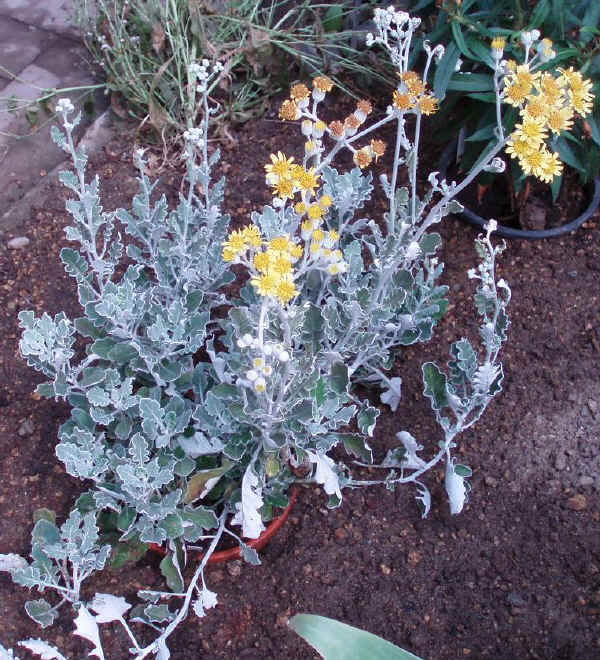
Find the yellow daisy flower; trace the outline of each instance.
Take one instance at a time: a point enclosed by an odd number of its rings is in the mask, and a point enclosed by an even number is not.
[[[431,95],[427,95],[420,98],[417,103],[418,107],[422,114],[426,115],[430,115],[435,113],[438,109],[438,99]]]
[[[293,245],[288,236],[279,236],[270,240],[268,245],[268,249],[279,252],[288,252]]]
[[[311,204],[308,209],[308,217],[312,220],[320,220],[323,216],[325,212],[323,208],[317,204]]]
[[[570,130],[573,124],[573,109],[568,106],[560,108],[553,108],[548,114],[546,118],[546,124],[553,134],[557,134],[557,135],[566,130]]]
[[[294,161],[294,157],[287,158],[280,150],[276,155],[272,154],[270,155],[271,163],[264,166],[267,173],[267,180],[269,184],[273,185],[283,178],[291,178],[292,165]]]
[[[525,117],[522,123],[515,125],[515,130],[513,135],[518,139],[526,141],[534,148],[540,145],[547,137],[547,131],[543,122],[529,117]]]
[[[414,106],[415,102],[413,98],[410,94],[396,90],[394,90],[393,95],[393,104],[397,109],[406,111],[412,109]]]
[[[259,295],[268,296],[276,296],[277,290],[280,280],[275,274],[270,273],[266,273],[251,279],[251,284],[256,288]]]
[[[320,175],[315,172],[315,168],[312,167],[308,170],[303,169],[298,173],[295,176],[298,187],[304,191],[313,194],[315,188],[319,185],[319,181]]]
[[[252,247],[259,247],[262,243],[262,237],[259,228],[255,225],[252,224],[245,227],[242,231],[243,236],[246,243]]]

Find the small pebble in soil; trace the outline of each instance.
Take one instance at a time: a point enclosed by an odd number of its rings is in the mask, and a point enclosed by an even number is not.
[[[526,606],[526,602],[522,596],[516,592],[512,591],[507,594],[506,599],[509,606],[521,608]]]
[[[391,574],[392,570],[390,567],[383,563],[379,565],[382,573],[387,576]]]
[[[578,485],[585,487],[586,486],[590,486],[594,484],[595,480],[592,476],[581,476],[578,482]]]
[[[227,571],[231,577],[236,577],[241,574],[242,566],[242,560],[235,560],[227,564]]]
[[[29,245],[30,241],[28,237],[16,237],[8,241],[7,245],[9,249],[13,249],[14,250],[23,248]]]
[[[35,428],[33,423],[30,419],[26,419],[21,425],[18,430],[18,435],[21,437],[25,437],[30,435],[34,432]]]
[[[557,454],[555,461],[555,468],[558,470],[564,470],[567,464],[567,460],[566,455],[562,452],[561,452]]]
[[[595,419],[599,418],[598,417],[598,403],[593,399],[589,399],[587,403],[589,409]]]
[[[567,506],[570,510],[577,511],[581,511],[587,509],[587,501],[585,495],[581,494],[577,494],[567,500]]]

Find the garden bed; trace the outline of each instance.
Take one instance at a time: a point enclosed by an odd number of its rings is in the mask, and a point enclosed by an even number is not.
[[[449,660],[461,657],[505,659],[545,658],[586,659],[600,655],[598,632],[600,610],[600,219],[597,215],[576,234],[552,241],[511,243],[498,268],[513,289],[510,336],[504,354],[505,392],[490,405],[478,427],[464,435],[460,458],[474,470],[470,500],[461,516],[450,517],[442,482],[432,483],[433,507],[428,519],[421,520],[412,488],[347,492],[341,508],[329,511],[321,488],[303,489],[285,528],[262,553],[262,566],[254,567],[237,562],[207,569],[207,581],[219,594],[219,605],[201,620],[191,616],[172,637],[172,658],[245,659],[317,657],[285,626],[287,618],[302,611],[336,618],[373,632],[428,659]],[[18,356],[17,314],[23,308],[79,316],[73,281],[65,274],[57,256],[64,239],[66,188],[50,184],[46,204],[35,212],[23,232],[32,242],[23,250],[0,249],[0,364],[3,376],[0,386],[0,553],[29,554],[33,510],[43,507],[55,509],[61,523],[83,485],[68,475],[54,454],[57,428],[69,413],[66,405],[38,399],[32,392],[40,377]],[[378,459],[397,442],[393,434],[405,428],[430,449],[440,438],[428,402],[423,398],[420,365],[427,359],[445,360],[450,342],[477,329],[471,305],[473,285],[465,273],[473,266],[475,229],[449,218],[442,227],[445,282],[451,284],[451,308],[437,329],[437,341],[403,350],[397,366],[403,378],[403,398],[395,414],[382,406],[372,446]],[[223,163],[230,186],[225,205],[237,223],[245,224],[251,212],[270,200],[262,168],[271,153],[299,143],[296,127],[281,124],[272,117],[247,124],[224,146]],[[105,209],[126,206],[137,189],[136,170],[131,161],[132,141],[119,140],[93,161],[91,171],[100,173]],[[124,595],[133,603],[137,589],[162,587],[158,557],[149,555],[136,565],[95,575],[83,586],[86,599],[98,591]],[[1,642],[8,647],[41,632],[22,610],[29,594],[0,573]],[[90,645],[71,635],[72,621],[67,615],[42,635],[72,659],[85,657]],[[103,625],[106,656],[112,660],[127,659],[128,640],[120,627]],[[166,172],[159,189],[176,197],[180,175]]]

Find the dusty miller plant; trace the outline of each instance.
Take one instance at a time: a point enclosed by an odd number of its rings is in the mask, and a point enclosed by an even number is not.
[[[86,180],[86,155],[74,146],[72,133],[79,120],[68,100],[58,104],[65,131],[54,128],[53,139],[73,158],[74,171],[61,173],[61,181],[74,192],[66,207],[74,220],[65,233],[79,247],[62,249],[60,258],[75,281],[84,315],[77,319],[21,312],[21,353],[48,378],[37,392],[72,404],[71,416],[60,428],[56,453],[69,473],[91,484],[60,529],[52,520],[39,520],[34,527],[31,563],[17,555],[0,555],[0,567],[22,585],[58,594],[55,605],[44,598],[27,603],[27,613],[43,626],[52,624],[63,602],[76,607],[75,632],[95,644],[93,654],[104,657],[97,624],[117,621],[129,636],[132,656],[168,658],[167,639],[191,609],[199,618],[218,601],[203,577],[206,564],[223,534],[234,538],[249,563],[260,563],[248,540],[258,538],[277,508],[288,505],[290,488],[296,482],[322,484],[332,507],[340,506],[343,488],[414,483],[425,516],[432,501],[423,477],[430,468],[443,463],[451,513],[462,511],[470,471],[451,456],[459,434],[475,422],[501,387],[502,369],[497,356],[506,336],[509,287],[495,276],[495,260],[501,249],[489,240],[495,223],[475,242],[481,264],[469,273],[477,282],[475,306],[481,318],[479,351],[465,337],[454,343],[446,370],[432,363],[423,364],[424,389],[443,434],[438,448],[428,460],[420,455],[422,447],[406,429],[398,433],[399,446],[375,464],[369,444],[380,410],[356,394],[356,383],[380,386],[380,400],[396,411],[401,395],[401,379],[391,371],[399,348],[429,339],[446,308],[447,287],[438,284],[443,266],[435,255],[442,239],[431,229],[458,205],[453,199],[483,168],[500,167],[490,154],[459,184],[442,181],[432,172],[424,196],[418,195],[418,151],[423,119],[438,107],[425,82],[432,62],[444,49],[428,49],[424,77],[408,70],[409,49],[418,20],[392,9],[376,11],[377,34],[367,39],[386,48],[401,78],[385,117],[367,126],[371,105],[363,100],[346,120],[323,123],[317,112],[332,83],[326,77],[315,78],[312,90],[296,84],[280,112],[285,120],[300,120],[306,143],[302,163],[277,153],[265,169],[274,200],[241,229],[229,230],[230,218],[221,211],[225,182],[212,178],[219,151],[209,156],[207,138],[210,115],[216,111],[206,92],[220,69],[205,61],[191,67],[204,117],[201,125],[186,131],[187,186],[174,209],[152,195],[154,187],[144,173],[144,152],[136,152],[141,185],[130,210],[103,211],[97,178]],[[144,551],[150,543],[162,545],[167,553],[160,565],[170,591],[140,591],[141,604],[134,608],[121,597],[101,593],[85,604],[80,592],[81,581],[123,548]],[[366,167],[386,150],[380,139],[358,148],[364,137],[389,122],[396,127],[392,172],[379,181],[389,209],[378,221],[359,216],[374,187]],[[381,478],[355,478],[347,464],[332,459],[331,451],[341,445],[359,466],[386,472]],[[350,149],[357,167],[342,174],[333,165],[337,152]],[[147,644],[139,642],[129,623],[142,622],[157,634]],[[40,639],[22,643],[45,657],[63,657]],[[204,552],[186,583],[184,572],[191,547]],[[400,166],[408,168],[408,187],[397,186]],[[85,339],[85,356],[75,351],[76,337]],[[235,275],[231,264],[242,265],[248,276]],[[406,130],[409,117],[416,121],[412,139]],[[236,295],[227,287],[237,278],[241,287]]]

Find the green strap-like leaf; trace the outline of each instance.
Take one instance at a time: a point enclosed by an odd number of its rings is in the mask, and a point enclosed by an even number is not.
[[[298,614],[289,621],[290,627],[320,653],[325,660],[420,660],[418,657],[406,651],[375,635],[329,618],[307,614]]]

